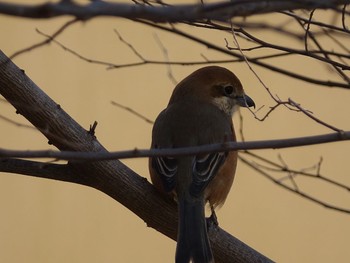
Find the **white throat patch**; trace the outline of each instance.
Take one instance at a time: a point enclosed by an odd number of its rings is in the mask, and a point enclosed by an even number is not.
[[[234,104],[233,100],[227,97],[223,96],[221,97],[217,97],[213,99],[213,104],[215,105],[221,110],[227,114],[227,115],[232,116],[235,110]]]

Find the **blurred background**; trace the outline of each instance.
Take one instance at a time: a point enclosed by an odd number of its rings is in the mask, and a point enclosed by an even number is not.
[[[0,173],[0,262],[174,262],[175,242],[146,226],[144,222],[120,204],[99,191],[83,186],[13,174]],[[147,64],[140,66],[110,69],[106,66],[87,62],[67,52],[54,42],[16,57],[13,61],[42,89],[79,123],[87,129],[94,121],[98,122],[96,133],[98,140],[110,151],[149,147],[152,126],[129,112],[112,104],[113,101],[131,108],[152,120],[165,108],[175,84],[200,66],[160,65]],[[283,189],[240,162],[237,171],[234,185],[225,204],[217,213],[220,226],[239,239],[277,262],[348,262],[350,255],[350,215],[322,207]],[[96,18],[89,21],[76,23],[65,30],[57,39],[62,44],[87,58],[118,64],[124,64],[141,61],[134,51],[119,39],[118,34],[147,60],[172,61],[203,61],[207,59],[228,59],[224,55],[176,35],[120,18]],[[349,113],[350,92],[346,89],[321,87],[280,75],[253,65],[255,71],[272,92],[283,100],[292,99],[324,121],[344,130],[350,130]],[[279,150],[261,150],[253,152],[293,169],[313,171],[322,157],[321,175],[350,186],[349,141],[329,144]],[[246,109],[241,110],[245,140],[267,140],[329,133],[333,132],[302,114],[280,106],[263,122],[258,120]],[[71,18],[63,17],[46,20],[34,20],[0,15],[0,48],[7,56],[46,39],[37,30],[50,35]],[[1,129],[0,148],[30,150],[51,148],[45,139],[36,129],[22,127],[0,118]],[[256,114],[261,117],[275,104],[262,85],[245,63],[226,63],[221,65],[235,72],[242,82],[246,92],[253,98],[259,110]],[[350,209],[350,197],[349,192],[309,178],[295,176],[299,189],[336,206]],[[272,60],[274,65],[321,79],[340,79],[329,68],[312,60],[286,56]],[[227,43],[234,48],[233,34],[187,26],[178,26],[183,30],[224,48]],[[270,42],[302,48],[304,43],[281,37],[272,31],[254,32]],[[31,125],[8,103],[0,99],[0,114],[21,124]],[[122,161],[149,181],[146,159],[130,159]],[[285,18],[280,14],[253,17],[252,21],[272,22],[277,24]],[[233,118],[237,133],[241,123],[238,114]],[[242,48],[249,47],[249,43],[239,39]],[[342,40],[349,48],[349,37]],[[269,54],[263,48],[259,54]],[[319,18],[326,14],[319,11]],[[291,23],[290,28],[296,27]]]

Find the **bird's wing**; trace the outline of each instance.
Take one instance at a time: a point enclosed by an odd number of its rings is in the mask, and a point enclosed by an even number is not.
[[[214,177],[220,167],[224,162],[228,153],[220,152],[213,153],[207,154],[203,156],[195,156],[192,167],[192,182],[190,188],[190,193],[194,196],[199,196]]]
[[[152,168],[157,172],[160,177],[165,191],[167,192],[171,192],[174,188],[176,184],[177,163],[177,159],[176,159],[172,157],[153,157],[152,160]]]

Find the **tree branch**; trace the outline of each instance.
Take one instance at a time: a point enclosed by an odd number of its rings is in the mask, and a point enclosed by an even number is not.
[[[342,83],[329,80],[321,80],[296,73],[292,71],[285,70],[279,67],[266,63],[262,62],[258,59],[245,56],[245,59],[242,55],[226,49],[216,45],[203,39],[197,37],[191,34],[189,34],[174,27],[170,28],[162,25],[156,24],[143,20],[136,20],[137,22],[151,26],[155,28],[170,32],[188,39],[196,43],[198,43],[210,49],[217,51],[222,54],[237,58],[242,62],[246,59],[251,63],[281,74],[297,79],[307,82],[323,86],[334,87],[338,87],[348,89],[350,88],[348,83]]]
[[[61,164],[47,163],[25,160],[10,158],[0,158],[0,171],[2,172],[13,173],[41,178],[51,179],[56,180],[81,184],[85,184],[83,179],[78,172],[76,174],[69,164]]]
[[[300,137],[287,139],[267,140],[244,142],[229,142],[191,147],[160,149],[137,149],[112,152],[103,151],[97,152],[88,151],[84,152],[68,151],[38,150],[28,151],[12,150],[0,148],[0,158],[8,157],[25,158],[53,158],[63,160],[97,161],[108,160],[134,158],[138,158],[162,156],[180,156],[198,154],[203,154],[215,152],[220,152],[237,150],[268,149],[276,149],[297,147],[311,145],[350,140],[350,131],[338,131],[340,132],[321,135]]]
[[[334,51],[334,47],[330,50],[320,49],[322,50],[302,50],[269,43],[247,32],[244,28],[246,22],[242,25],[237,24],[236,22],[229,27],[224,25],[224,23],[215,24],[211,21],[203,23],[187,23],[192,26],[197,26],[206,27],[211,29],[222,30],[232,33],[232,30],[236,32],[238,36],[258,46],[241,50],[250,51],[265,48],[280,52],[274,54],[262,56],[248,56],[234,52],[238,48],[231,48],[226,39],[226,48],[219,47],[203,39],[198,38],[179,30],[174,27],[170,27],[159,25],[142,20],[137,21],[153,27],[173,33],[181,36],[231,57],[234,59],[217,60],[191,61],[172,61],[168,60],[164,61],[149,59],[146,58],[129,43],[121,37],[121,35],[116,31],[120,41],[127,45],[140,61],[131,63],[119,64],[89,58],[80,54],[56,40],[56,36],[73,23],[78,20],[75,19],[66,23],[57,31],[52,35],[46,34],[37,29],[37,32],[42,35],[47,39],[15,53],[16,55],[35,48],[52,42],[59,46],[65,51],[87,62],[105,66],[109,69],[122,68],[136,66],[141,66],[146,64],[165,65],[200,65],[212,63],[215,64],[239,62],[246,61],[259,66],[290,77],[322,86],[331,87],[337,87],[349,89],[349,77],[344,73],[350,69],[347,60],[350,58],[345,43],[342,43],[329,32],[321,27],[321,34],[328,37],[347,52],[343,53]],[[282,56],[296,56],[307,57],[333,67],[337,70],[338,74],[342,75],[344,83],[327,80],[321,80],[318,78],[312,78],[306,74],[300,74],[275,66],[271,63],[264,62],[262,61]],[[303,19],[299,16],[293,15],[294,19],[299,23],[305,23]],[[306,20],[308,25],[314,22]],[[234,29],[232,25],[239,26],[239,28]],[[344,29],[343,33],[347,34],[349,32]],[[335,56],[339,61],[330,58]],[[315,32],[312,35],[320,35]],[[260,28],[269,27],[266,25]],[[305,37],[306,35],[304,31],[303,36]],[[280,28],[282,31],[286,29]],[[305,30],[310,34],[309,30]]]
[[[350,215],[350,209],[335,205],[330,202],[325,201],[320,198],[315,197],[315,194],[311,194],[300,190],[294,178],[298,176],[304,176],[310,178],[328,183],[328,184],[338,188],[339,190],[343,190],[350,191],[350,187],[344,184],[331,179],[327,178],[320,174],[320,168],[322,161],[322,157],[320,162],[315,166],[311,168],[316,170],[316,173],[309,173],[304,170],[295,170],[288,168],[287,164],[281,165],[276,163],[261,156],[255,154],[249,151],[245,151],[240,154],[238,158],[245,164],[252,169],[260,174],[280,187],[293,193],[305,199],[322,206],[336,211],[345,213]],[[270,173],[272,172],[286,174],[288,175],[281,178],[276,178]],[[247,155],[254,158],[249,160],[241,155]],[[287,179],[292,182],[291,186],[287,183],[283,179]]]
[[[97,1],[92,1],[88,4],[83,5],[70,1],[62,0],[56,3],[46,3],[34,5],[29,5],[6,3],[0,3],[0,13],[15,16],[31,18],[49,18],[66,15],[70,15],[82,20],[100,16],[110,16],[127,18],[132,19],[143,19],[155,22],[172,22],[195,21],[203,19],[208,19],[220,21],[225,21],[233,17],[254,15],[286,10],[305,9],[313,9],[317,8],[324,9],[334,8],[339,5],[349,4],[350,0],[331,0],[327,1],[321,0],[304,0],[292,1],[272,0],[262,1],[258,0],[254,1],[250,0],[233,1],[229,2],[224,1],[216,3],[204,4],[194,4],[164,5],[141,5],[106,2],[101,0]]]
[[[147,225],[171,238],[176,240],[177,224],[177,210],[175,202],[157,192],[154,188],[145,178],[141,177],[117,160],[96,162],[71,162],[66,166],[41,166],[58,171],[52,174],[53,179],[63,180],[63,169],[69,169],[64,181],[76,182],[90,186],[103,192],[122,204],[145,221]],[[88,152],[107,152],[105,148],[97,141],[95,137],[84,129],[74,120],[56,103],[52,100],[15,65],[0,51],[0,94],[10,102],[17,110],[21,114],[42,132],[54,146],[61,150]],[[218,227],[212,226],[208,230],[213,249],[216,262],[272,262],[270,260],[245,244]],[[48,172],[42,171],[39,164],[21,162],[16,165],[31,165],[31,174],[44,175],[48,178]],[[9,171],[8,165],[11,160],[1,159],[0,165]],[[22,170],[30,171],[28,167]],[[163,211],[157,214],[153,211]]]
[[[55,32],[50,36],[50,38],[45,39],[45,40],[23,49],[16,52],[12,55],[10,57],[11,61],[12,60],[16,57],[26,52],[28,52],[48,44],[52,41],[59,35],[64,32],[67,28],[78,21],[77,19],[74,19],[70,20],[64,24]]]

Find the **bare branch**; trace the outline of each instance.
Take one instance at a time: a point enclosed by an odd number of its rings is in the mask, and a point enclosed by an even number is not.
[[[342,23],[343,29],[348,31],[348,29],[345,22],[345,16],[347,4],[345,4],[343,5],[342,14]]]
[[[36,130],[33,126],[28,126],[30,125],[23,124],[19,122],[17,122],[7,117],[0,114],[0,119],[1,119],[18,127],[22,127],[31,129]]]
[[[80,173],[75,173],[73,169],[69,165],[65,164],[44,163],[26,160],[17,159],[9,158],[0,158],[0,169],[2,172],[13,173],[41,178],[51,179],[81,184],[86,184],[86,182]]]
[[[290,170],[286,165],[281,166],[262,157],[257,155],[250,152],[243,152],[245,153],[278,169],[274,170],[285,174],[287,171],[288,177],[291,181],[293,186],[290,186],[283,182],[283,180],[274,178],[273,176],[266,171],[270,169],[247,159],[239,155],[239,159],[244,163],[257,172],[284,189],[285,189],[298,195],[301,197],[330,209],[341,212],[349,214],[350,213],[350,209],[345,208],[334,205],[313,196],[305,192],[301,191],[294,180],[295,175],[304,175],[319,180],[325,181],[348,191],[350,191],[350,187],[347,186],[329,179],[322,176],[318,173],[312,174],[301,171]]]
[[[332,87],[338,87],[348,89],[350,88],[349,84],[346,83],[336,82],[329,80],[325,80],[325,81],[309,77],[305,75],[301,75],[291,71],[285,70],[279,67],[273,66],[273,65],[262,62],[259,60],[246,56],[247,60],[251,63],[262,67],[285,75],[294,78],[311,83],[323,86]],[[153,27],[179,35],[200,44],[205,46],[210,49],[212,49],[232,57],[238,58],[240,62],[245,61],[241,54],[237,53],[231,51],[199,38],[180,30],[173,27],[171,28],[164,26],[156,24],[151,23],[146,21],[138,20],[138,22],[149,25]]]
[[[296,54],[308,57],[310,57],[335,66],[340,67],[345,70],[350,70],[350,66],[347,66],[341,63],[339,63],[335,61],[330,60],[329,58],[325,58],[318,55],[314,52],[310,52],[307,50],[300,50],[284,47],[269,43],[266,42],[257,38],[250,34],[245,30],[241,28],[237,31],[240,32],[251,39],[255,42],[267,48],[271,48],[286,52],[292,54]],[[308,31],[307,36],[311,33]],[[327,54],[326,52],[322,52],[323,54]]]
[[[217,144],[204,145],[200,146],[179,148],[159,149],[137,149],[113,152],[105,152],[83,151],[79,152],[73,151],[57,151],[49,150],[27,151],[21,151],[4,149],[0,148],[0,158],[8,157],[25,158],[54,158],[62,160],[73,160],[96,161],[121,159],[132,158],[138,158],[162,156],[179,156],[199,154],[227,151],[261,149],[279,149],[327,143],[339,141],[350,140],[350,131],[342,131],[340,132],[314,136],[310,136],[278,140],[253,141],[247,142],[225,142]]]
[[[28,52],[48,44],[51,42],[66,29],[70,26],[78,21],[80,21],[76,19],[72,19],[64,24],[53,34],[45,40],[41,42],[35,44],[23,49],[16,52],[10,56],[10,59],[13,59],[18,56],[26,52]]]
[[[350,86],[350,78],[346,76],[346,74],[341,70],[349,70],[350,68],[345,65],[341,63],[338,63],[330,59],[328,52],[325,52],[324,48],[321,45],[312,32],[308,29],[309,27],[308,26],[306,30],[300,20],[297,19],[297,21],[302,28],[307,32],[307,34],[316,46],[323,56],[326,62],[333,67],[333,68]],[[315,10],[313,10],[310,14],[309,22],[310,21],[311,21],[313,14]],[[322,60],[322,57],[319,57],[320,60]]]
[[[309,18],[304,18],[298,15],[293,12],[289,11],[282,11],[281,13],[295,18],[300,21],[314,25],[327,29],[344,33],[350,33],[350,32],[348,29],[339,27],[333,25],[320,22],[316,21],[310,21]]]
[[[172,72],[171,67],[171,63],[169,63],[169,60],[168,51],[159,38],[158,35],[155,34],[154,37],[164,56],[165,61],[166,63],[167,69],[167,73],[168,77],[174,85],[177,85],[178,82],[175,78]]]
[[[114,64],[102,61],[86,58],[85,56],[81,55],[75,51],[65,46],[51,36],[47,34],[46,34],[41,31],[37,29],[36,31],[41,35],[46,37],[49,41],[50,42],[54,43],[61,47],[64,50],[85,61],[91,63],[99,64],[101,65],[110,67],[115,66]]]
[[[248,155],[256,160],[263,162],[266,165],[259,164],[260,167],[262,167],[267,170],[282,173],[286,173],[286,172],[300,175],[317,179],[323,181],[324,181],[340,188],[343,190],[350,191],[350,187],[344,184],[331,179],[321,175],[320,170],[323,159],[324,158],[320,158],[320,160],[317,164],[312,167],[308,169],[299,170],[287,168],[286,164],[281,165],[268,159],[261,156],[250,151],[244,151],[240,154],[247,155]],[[314,173],[310,173],[306,171],[311,169],[316,170],[316,172]]]
[[[60,1],[56,3],[48,2],[48,3],[33,5],[27,5],[7,3],[0,3],[0,13],[14,16],[18,16],[32,18],[48,18],[66,15],[70,15],[82,20],[84,20],[99,16],[112,16],[133,19],[142,19],[155,22],[170,22],[195,21],[205,19],[224,21],[232,17],[245,16],[256,14],[261,14],[285,10],[306,9],[313,9],[317,8],[324,9],[334,8],[338,5],[348,4],[349,0],[339,0],[325,1],[317,0],[309,1],[305,0],[293,1],[284,1],[278,0],[262,1],[258,0],[254,1],[248,0],[228,2],[224,1],[215,3],[208,3],[176,5],[151,5],[131,4],[107,2],[100,0],[98,1],[90,1],[90,3],[83,5],[79,4],[74,1]]]
[[[247,40],[258,44],[259,46],[252,48],[240,49],[247,51],[251,51],[257,48],[269,48],[282,51],[284,52],[271,55],[251,57],[241,55],[243,54],[233,52],[233,48],[228,47],[228,43],[226,43],[226,47],[230,50],[226,50],[209,42],[192,36],[179,30],[174,27],[170,28],[149,23],[145,21],[138,21],[160,29],[168,31],[187,38],[224,54],[235,58],[236,59],[218,60],[190,61],[185,61],[179,62],[164,60],[166,61],[159,61],[145,58],[142,54],[135,49],[132,45],[122,38],[117,30],[116,33],[121,41],[129,47],[132,51],[141,61],[132,63],[122,64],[117,64],[88,58],[69,48],[53,38],[53,37],[37,30],[38,33],[46,37],[49,41],[59,45],[62,49],[87,62],[107,66],[108,69],[122,68],[126,67],[139,66],[147,64],[164,65],[168,66],[173,65],[202,65],[210,63],[224,63],[241,62],[245,60],[257,65],[294,78],[320,85],[332,87],[333,86],[349,89],[349,84],[331,81],[324,81],[317,79],[310,78],[309,76],[297,74],[297,73],[285,70],[279,67],[275,67],[270,64],[262,62],[262,60],[289,55],[300,55],[318,60],[333,66],[346,82],[349,78],[340,70],[345,70],[350,68],[345,62],[341,63],[331,59],[330,54],[341,59],[350,59],[349,55],[333,51],[321,50],[319,51],[301,50],[275,45],[262,40],[252,35],[242,28],[234,29],[238,36],[245,36]],[[330,37],[337,41],[328,32],[324,32]],[[226,30],[232,31],[233,28],[231,24],[231,28],[226,28]],[[317,55],[321,53],[324,57]],[[300,17],[295,16],[296,19]]]
[[[112,105],[116,106],[125,110],[128,112],[129,112],[134,115],[150,124],[152,124],[155,122],[151,120],[138,112],[131,108],[123,105],[114,101],[111,101]]]
[[[114,31],[118,37],[118,39],[130,49],[141,61],[146,61],[146,60],[134,47],[134,46],[125,40],[124,39],[120,33],[115,29],[114,30]]]
[[[342,130],[335,127],[329,124],[328,124],[312,115],[312,114],[303,108],[302,109],[301,105],[295,102],[291,99],[289,99],[290,104],[295,107],[297,108],[307,116],[312,119],[318,123],[319,123],[324,126],[337,132],[342,132]]]

